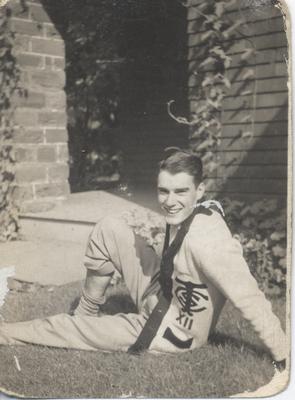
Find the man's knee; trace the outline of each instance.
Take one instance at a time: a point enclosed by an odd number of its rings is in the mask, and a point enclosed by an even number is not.
[[[84,264],[87,269],[96,271],[103,275],[109,274],[116,269],[120,269],[120,253],[125,251],[128,248],[132,248],[134,245],[134,235],[132,229],[128,227],[128,226],[122,218],[116,217],[110,217],[108,216],[99,221],[94,228],[89,238],[84,259]]]
[[[117,228],[118,227],[126,227],[126,224],[123,218],[119,216],[112,216],[108,215],[108,216],[103,217],[101,221],[101,224],[104,229],[108,229],[113,230]]]
[[[98,222],[95,229],[100,231],[101,232],[105,235],[115,236],[116,237],[127,238],[126,235],[129,236],[128,235],[132,234],[132,230],[127,224],[122,217],[116,216],[107,216],[102,219],[102,220]]]

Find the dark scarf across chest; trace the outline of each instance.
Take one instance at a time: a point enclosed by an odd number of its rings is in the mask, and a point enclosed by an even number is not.
[[[169,247],[170,233],[170,227],[168,224],[166,227],[166,231],[164,245],[161,262],[160,269],[160,283],[162,291],[167,300],[171,301],[172,295],[172,276],[174,268],[174,258],[179,251],[181,247],[185,237],[188,232],[192,222],[196,215],[199,214],[212,215],[212,209],[219,212],[221,211],[214,204],[210,206],[210,208],[205,207],[200,204],[194,210],[187,219],[183,222],[179,228],[175,237],[170,246]]]
[[[170,236],[170,226],[167,225],[160,269],[160,276],[159,280],[161,285],[162,293],[157,304],[146,323],[142,331],[134,344],[129,348],[128,352],[132,354],[138,354],[146,349],[148,349],[159,328],[164,317],[169,308],[172,298],[172,287],[173,285],[172,276],[174,269],[174,258],[180,249],[187,233],[195,216],[199,214],[211,215],[213,209],[221,213],[220,209],[213,204],[208,207],[206,207],[200,204],[194,210],[186,220],[181,225],[172,243],[169,246]]]

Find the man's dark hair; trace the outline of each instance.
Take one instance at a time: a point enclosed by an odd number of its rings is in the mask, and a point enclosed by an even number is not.
[[[159,164],[159,171],[164,170],[172,174],[176,174],[181,172],[185,172],[192,176],[193,176],[196,185],[200,184],[203,178],[203,168],[201,159],[195,154],[189,150],[185,150],[177,148],[168,148],[164,151],[166,156]]]

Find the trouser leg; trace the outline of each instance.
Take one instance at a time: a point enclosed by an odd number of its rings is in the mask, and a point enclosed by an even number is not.
[[[61,314],[52,317],[25,322],[0,325],[0,344],[16,344],[31,343],[57,347],[63,347],[90,350],[96,349],[109,350],[127,350],[135,341],[145,322],[144,316],[140,314],[120,314],[113,316],[94,317],[84,316],[70,316],[66,314]],[[159,260],[152,248],[148,247],[143,239],[134,235],[132,231],[121,219],[103,219],[101,224],[96,226],[90,238],[87,248],[85,259],[85,267],[103,277],[110,274],[116,269],[121,273],[130,292],[132,299],[140,309],[147,293],[151,292],[151,288],[157,290],[158,284],[151,285],[151,280],[159,270]]]
[[[67,314],[60,314],[48,318],[16,323],[4,324],[0,324],[0,345],[20,345],[29,343],[56,347],[86,350],[126,351],[134,343],[144,324],[145,320],[140,314],[118,314],[114,316],[91,317],[87,316],[70,316]]]
[[[110,276],[116,270],[121,274],[133,300],[140,310],[143,298],[151,283],[152,278],[159,272],[160,264],[159,258],[151,247],[147,245],[146,241],[139,236],[134,234],[133,230],[126,224],[122,218],[108,217],[103,219],[100,223],[96,225],[89,239],[84,260],[84,264],[87,270],[87,276],[85,285],[85,289],[92,287],[92,296],[104,295],[104,291],[109,281],[105,277]],[[100,277],[105,280],[100,283]],[[95,293],[95,288],[101,291]]]

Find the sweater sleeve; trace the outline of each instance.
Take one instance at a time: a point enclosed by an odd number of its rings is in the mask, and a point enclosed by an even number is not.
[[[246,262],[243,257],[242,248],[239,242],[231,236],[227,229],[225,229],[219,224],[211,234],[198,236],[200,240],[196,239],[191,245],[194,261],[211,282],[222,292],[224,296],[230,300],[236,308],[240,310],[244,318],[249,321],[264,343],[268,347],[277,362],[286,358],[286,336],[282,328],[279,320],[272,311],[271,304],[259,288],[255,279],[252,275]]]

